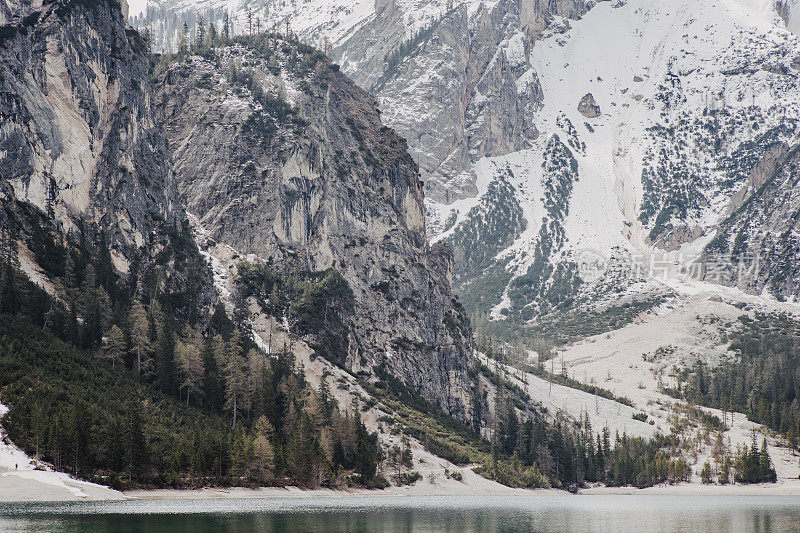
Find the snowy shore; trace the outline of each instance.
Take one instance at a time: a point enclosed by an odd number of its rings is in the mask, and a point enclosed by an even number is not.
[[[65,474],[49,472],[57,477],[36,477],[14,472],[0,472],[0,502],[41,501],[74,501],[121,500],[125,499],[154,500],[243,499],[298,499],[396,497],[443,496],[469,496],[506,495],[540,497],[568,494],[562,490],[542,489],[529,490],[504,487],[491,482],[473,484],[461,483],[450,480],[431,484],[425,479],[410,487],[392,487],[382,490],[355,489],[351,490],[338,490],[322,489],[306,490],[295,487],[280,488],[274,487],[251,489],[238,487],[230,488],[207,488],[195,490],[183,490],[163,489],[119,492],[106,487],[72,479]],[[784,479],[775,484],[743,485],[714,485],[690,484],[664,485],[641,489],[630,487],[609,487],[599,486],[579,490],[581,495],[693,495],[704,496],[719,495],[742,496],[800,496],[800,480]]]
[[[392,487],[382,490],[329,490],[325,489],[303,490],[295,487],[250,489],[243,488],[187,490],[146,490],[125,492],[125,496],[130,498],[160,500],[236,498],[290,498],[297,499],[308,498],[375,497],[464,496],[509,495],[538,497],[569,494],[565,491],[550,489],[536,489],[532,490],[507,488],[486,491],[475,487],[465,486],[461,488],[433,486],[424,481],[410,487]],[[744,485],[721,485],[684,484],[656,486],[644,489],[638,489],[634,487],[595,487],[580,490],[579,495],[720,495],[743,496],[757,495],[762,496],[800,496],[800,480],[784,480],[774,484]]]

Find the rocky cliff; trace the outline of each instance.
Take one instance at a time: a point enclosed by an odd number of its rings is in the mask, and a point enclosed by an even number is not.
[[[154,264],[177,276],[168,276],[177,291],[187,289],[186,277],[193,277],[194,289],[208,296],[210,290],[201,288],[205,268],[201,263],[177,268],[176,261],[190,260],[192,245],[169,162],[165,141],[154,118],[148,80],[150,66],[148,46],[138,33],[127,26],[123,3],[75,0],[38,6],[28,4],[15,7],[14,12],[23,14],[0,28],[0,172],[5,183],[4,206],[19,201],[35,206],[62,231],[85,234],[90,245],[106,240],[114,265],[122,273],[127,273],[134,263],[143,269]],[[190,247],[180,253],[178,240],[186,236]]]
[[[780,142],[766,148],[760,161],[752,170],[748,180],[731,203],[729,215],[722,220],[715,238],[704,250],[705,271],[703,276],[707,281],[735,286],[745,291],[758,294],[767,293],[782,299],[800,294],[800,245],[796,236],[800,230],[800,166],[799,147]]]
[[[329,310],[341,315],[346,328],[344,343],[320,347],[329,357],[352,370],[370,375],[385,370],[454,416],[466,420],[470,412],[467,360],[473,346],[468,323],[450,289],[453,256],[443,247],[429,247],[424,227],[422,182],[404,140],[381,122],[374,99],[356,86],[317,50],[277,36],[257,36],[169,65],[158,76],[157,104],[174,158],[174,170],[183,202],[213,239],[228,244],[244,256],[254,256],[287,276],[333,269],[343,275],[353,293],[352,305]],[[318,341],[319,332],[310,332],[311,342]]]

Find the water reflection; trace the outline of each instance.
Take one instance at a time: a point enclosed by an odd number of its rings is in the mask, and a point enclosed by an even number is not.
[[[467,497],[302,499],[93,502],[0,504],[0,532],[89,532],[112,533],[168,532],[273,533],[283,532],[384,533],[406,532],[457,533],[554,532],[706,532],[800,532],[800,497],[692,496],[562,496],[522,497]]]

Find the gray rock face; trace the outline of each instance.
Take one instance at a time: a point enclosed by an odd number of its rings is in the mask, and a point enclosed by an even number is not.
[[[602,114],[599,106],[591,93],[587,93],[581,100],[578,105],[578,110],[584,117],[589,118],[597,118]]]
[[[197,217],[213,238],[245,254],[255,254],[285,273],[334,269],[344,276],[354,293],[354,309],[344,318],[349,327],[344,353],[332,354],[353,371],[371,374],[381,367],[454,416],[466,421],[471,413],[467,359],[473,347],[466,317],[450,291],[453,257],[447,248],[430,248],[426,240],[421,180],[403,139],[381,124],[374,99],[357,87],[317,52],[292,42],[265,38],[248,47],[237,45],[217,50],[214,62],[195,57],[189,62],[174,64],[160,76],[156,100],[174,157],[174,169],[187,210]]]
[[[148,76],[150,67],[147,47],[139,35],[127,27],[122,5],[114,1],[84,2],[72,1],[28,12],[22,22],[4,26],[0,39],[0,199],[5,214],[19,222],[20,217],[13,213],[34,212],[29,205],[38,207],[37,215],[61,230],[84,234],[88,246],[106,245],[118,271],[136,276],[157,268],[161,289],[185,295],[192,305],[175,309],[175,313],[192,313],[213,301],[213,286],[208,266],[202,261],[184,222],[186,217],[179,200],[164,137],[154,119]],[[20,237],[31,234],[23,228]],[[0,226],[8,222],[1,217]]]
[[[146,83],[149,67],[145,44],[135,32],[128,32],[118,4],[100,2],[91,8],[75,2],[61,6],[52,4],[27,16],[26,22],[8,26],[0,43],[0,170],[18,198],[49,212],[69,229],[85,223],[90,231],[105,231],[116,267],[124,272],[140,249],[151,249],[163,236],[162,225],[178,227],[183,217],[172,175],[168,169],[165,143],[154,121]]]
[[[473,163],[483,157],[502,155],[526,148],[539,134],[532,118],[541,105],[543,94],[536,72],[528,65],[527,57],[534,42],[551,23],[552,15],[579,17],[588,9],[585,1],[569,0],[555,2],[503,0],[490,7],[483,5],[472,14],[464,3],[457,6],[412,39],[398,43],[398,35],[403,36],[401,21],[404,14],[394,1],[382,2],[382,11],[333,50],[333,57],[360,86],[367,88],[378,98],[387,123],[408,139],[410,150],[426,183],[426,195],[432,200],[445,203],[476,194],[471,168]]]
[[[43,4],[42,0],[2,0],[0,3],[0,25],[19,23],[26,17],[36,11],[40,10]]]
[[[733,200],[732,211],[720,226],[717,236],[705,249],[706,280],[738,287],[748,292],[759,293],[764,291],[785,297],[800,297],[800,245],[796,236],[800,230],[800,146],[790,147],[783,142],[772,145],[766,149],[759,163],[754,167],[747,184]]]

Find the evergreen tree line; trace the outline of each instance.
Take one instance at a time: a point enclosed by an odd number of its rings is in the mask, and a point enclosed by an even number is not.
[[[786,437],[792,447],[800,447],[800,323],[785,315],[771,314],[756,314],[754,318],[744,316],[740,318],[741,328],[731,336],[731,348],[735,356],[714,368],[699,364],[677,377],[677,388],[667,390],[675,395],[700,404],[730,412],[744,412],[752,421],[765,425]]]
[[[93,248],[82,231],[77,237],[46,231],[34,217],[38,229],[26,241],[36,257],[49,258],[44,269],[60,298],[53,298],[19,271],[15,236],[5,230],[0,241],[0,313],[6,316],[7,334],[1,337],[0,379],[3,401],[11,406],[9,433],[27,452],[81,477],[142,484],[194,485],[208,482],[277,484],[296,483],[311,486],[351,483],[370,485],[381,482],[375,475],[382,454],[375,434],[370,434],[362,423],[358,408],[342,413],[324,385],[319,392],[310,387],[287,346],[271,357],[258,348],[242,326],[243,309],[231,320],[220,306],[207,321],[195,320],[203,311],[179,312],[173,304],[187,300],[170,295],[164,269],[147,269],[138,277],[139,265],[131,265],[131,275],[125,280],[116,273],[103,236]],[[40,342],[25,345],[12,326],[22,324],[37,328]],[[301,303],[285,300],[283,305],[295,309],[307,307],[311,282],[295,295]],[[318,275],[324,288],[331,276]],[[95,387],[82,385],[95,379]]]
[[[510,485],[523,486],[541,486],[541,476],[548,478],[558,486],[579,486],[586,482],[601,482],[609,486],[628,486],[646,487],[661,483],[674,483],[691,480],[692,472],[686,457],[687,445],[680,437],[680,431],[674,431],[669,436],[657,435],[651,439],[616,434],[612,440],[608,428],[595,435],[590,426],[588,415],[583,417],[578,427],[563,420],[556,420],[555,424],[548,424],[540,413],[523,418],[512,389],[506,389],[504,395],[496,402],[498,409],[493,428],[493,457],[488,476]],[[721,431],[712,452],[719,469],[719,484],[775,482],[776,478],[765,440],[760,451],[754,437],[751,447],[744,446],[732,452],[723,444]],[[720,431],[727,429],[718,418],[707,415],[700,409],[694,408],[693,412],[702,419],[703,424]],[[713,473],[709,464],[700,471],[703,482],[711,482]],[[552,379],[557,376],[545,371],[544,377]],[[560,378],[570,381],[563,369]],[[487,350],[494,358],[503,356]]]
[[[739,447],[732,453],[723,443],[722,434],[718,434],[717,440],[712,450],[712,456],[717,467],[713,469],[710,461],[705,462],[700,473],[701,481],[705,484],[710,484],[716,482],[723,485],[731,483],[741,483],[745,484],[777,482],[777,475],[769,456],[766,438],[762,440],[761,448],[759,449],[754,430],[751,446],[744,445]]]
[[[754,483],[777,482],[777,477],[776,472],[772,465],[767,446],[766,438],[763,439],[760,451],[759,450],[754,432],[752,444],[749,448],[746,445],[737,451],[733,465],[735,470],[734,480],[739,483]]]
[[[680,452],[680,442],[677,436],[657,436],[651,439],[616,434],[613,440],[607,427],[600,433],[594,435],[587,415],[577,427],[564,420],[548,423],[540,413],[522,419],[511,401],[502,397],[498,402],[498,408],[492,440],[492,461],[482,469],[483,474],[511,486],[542,486],[545,479],[550,479],[556,487],[579,487],[586,482],[601,482],[611,486],[628,486],[646,487],[661,483],[676,483],[691,479],[691,468]],[[504,456],[512,459],[500,459]]]

